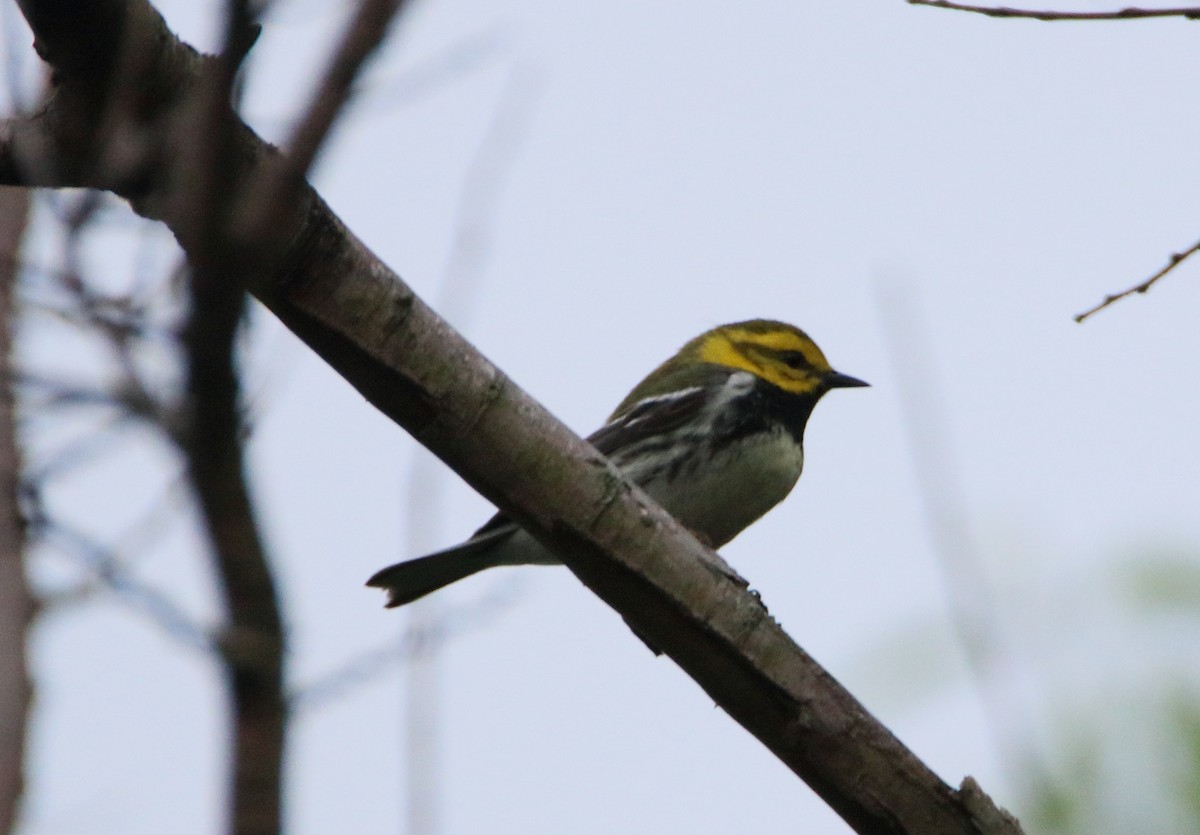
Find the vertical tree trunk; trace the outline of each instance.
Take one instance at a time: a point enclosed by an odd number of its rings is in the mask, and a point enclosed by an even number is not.
[[[25,530],[18,503],[21,465],[14,410],[13,340],[17,278],[20,272],[18,255],[30,212],[30,192],[26,189],[0,187],[0,833],[15,832],[23,789],[23,768],[27,721],[32,692],[26,655],[26,636],[32,610],[32,603],[24,568]]]
[[[245,305],[245,292],[223,276],[218,279],[198,268],[191,277],[192,311],[184,337],[189,369],[188,380],[189,423],[185,446],[191,484],[204,520],[227,615],[220,644],[225,663],[231,702],[232,747],[230,832],[240,835],[273,835],[281,830],[281,783],[287,712],[283,691],[284,637],[276,588],[258,526],[246,478],[238,380],[234,348],[237,327]]]

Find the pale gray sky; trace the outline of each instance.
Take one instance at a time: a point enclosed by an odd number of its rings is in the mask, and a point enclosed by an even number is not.
[[[950,626],[946,596],[919,499],[899,388],[916,380],[938,392],[966,508],[1018,665],[1003,689],[1046,730],[1066,710],[1084,715],[1114,683],[1172,657],[1196,669],[1200,643],[1131,627],[1112,580],[1121,560],[1157,547],[1200,553],[1200,401],[1195,394],[1200,292],[1196,263],[1080,327],[1070,316],[1150,274],[1200,235],[1196,26],[1182,21],[1076,24],[997,21],[877,0],[831,3],[608,2],[604,4],[427,0],[417,5],[368,74],[361,97],[328,146],[314,181],[348,226],[429,300],[436,298],[456,232],[462,188],[498,107],[514,109],[515,156],[505,171],[480,286],[458,324],[489,357],[582,434],[594,430],[630,386],[689,337],[721,321],[768,315],[805,327],[839,369],[871,381],[874,388],[830,395],[809,425],[806,474],[791,498],[722,552],[756,587],[784,627],[949,783],[971,773],[1004,805],[1017,800]],[[448,645],[443,664],[443,833],[843,833],[842,822],[671,664],[656,658],[563,568],[487,574],[440,595],[446,606],[476,601],[515,576],[522,595],[507,611]],[[110,600],[60,615],[40,627],[35,645],[39,686],[27,826],[29,833],[210,833],[222,813],[222,693],[213,668]],[[249,368],[263,408],[253,445],[255,481],[285,594],[299,684],[397,635],[406,618],[361,584],[377,568],[406,556],[402,505],[417,446],[259,312],[255,315]],[[403,679],[400,667],[297,720],[288,758],[290,832],[400,832],[403,818]],[[337,32],[343,4],[279,0],[250,62],[247,117],[269,137],[282,138]],[[109,514],[155,494],[149,451],[60,496]],[[186,530],[144,565],[144,575],[201,614],[213,607],[207,571],[185,555]],[[447,474],[436,544],[451,544],[480,524],[490,508]],[[210,49],[221,4],[170,1],[158,4],[183,37]],[[884,327],[887,315],[913,321],[932,363],[898,369]],[[459,68],[427,88],[404,86],[407,74],[470,42],[481,44]]]

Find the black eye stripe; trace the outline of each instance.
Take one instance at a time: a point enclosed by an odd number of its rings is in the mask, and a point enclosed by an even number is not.
[[[812,367],[806,356],[801,351],[785,350],[778,353],[780,361],[791,368],[798,370],[808,369]]]
[[[801,350],[771,347],[753,342],[735,342],[736,349],[746,358],[762,369],[773,363],[780,363],[798,372],[813,372],[816,368],[807,355]]]

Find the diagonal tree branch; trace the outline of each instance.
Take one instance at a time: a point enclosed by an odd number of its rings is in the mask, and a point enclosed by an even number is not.
[[[235,277],[374,404],[555,551],[585,584],[681,666],[711,697],[801,777],[859,832],[966,833],[1020,831],[970,782],[957,792],[942,782],[788,637],[742,580],[614,469],[611,464],[562,425],[470,346],[353,236],[312,189],[304,185],[278,222],[250,237],[235,223],[202,240],[189,202],[172,189],[186,154],[157,154],[137,181],[87,166],[88,152],[74,146],[81,136],[58,127],[87,121],[83,110],[44,118],[54,108],[70,108],[80,95],[70,92],[84,68],[73,58],[57,67],[60,90],[43,114],[10,122],[0,141],[0,183],[107,187],[129,198],[138,211],[167,223],[190,256],[203,252],[224,276]],[[145,96],[142,118],[177,147],[196,134],[175,132],[173,117],[207,69],[207,62],[172,36],[144,0],[21,0],[44,55],[63,54],[55,40],[114,31],[113,15],[125,17],[126,49],[157,54],[147,65],[154,92]],[[234,183],[253,182],[265,165],[279,165],[277,153],[239,123],[226,166]],[[47,25],[42,4],[64,13]],[[103,54],[88,71],[103,72]],[[44,155],[30,166],[26,153]]]

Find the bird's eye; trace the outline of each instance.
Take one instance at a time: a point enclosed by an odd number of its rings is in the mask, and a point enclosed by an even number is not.
[[[810,368],[812,366],[802,352],[798,351],[782,351],[780,354],[780,359],[782,363],[795,370],[802,370]]]

